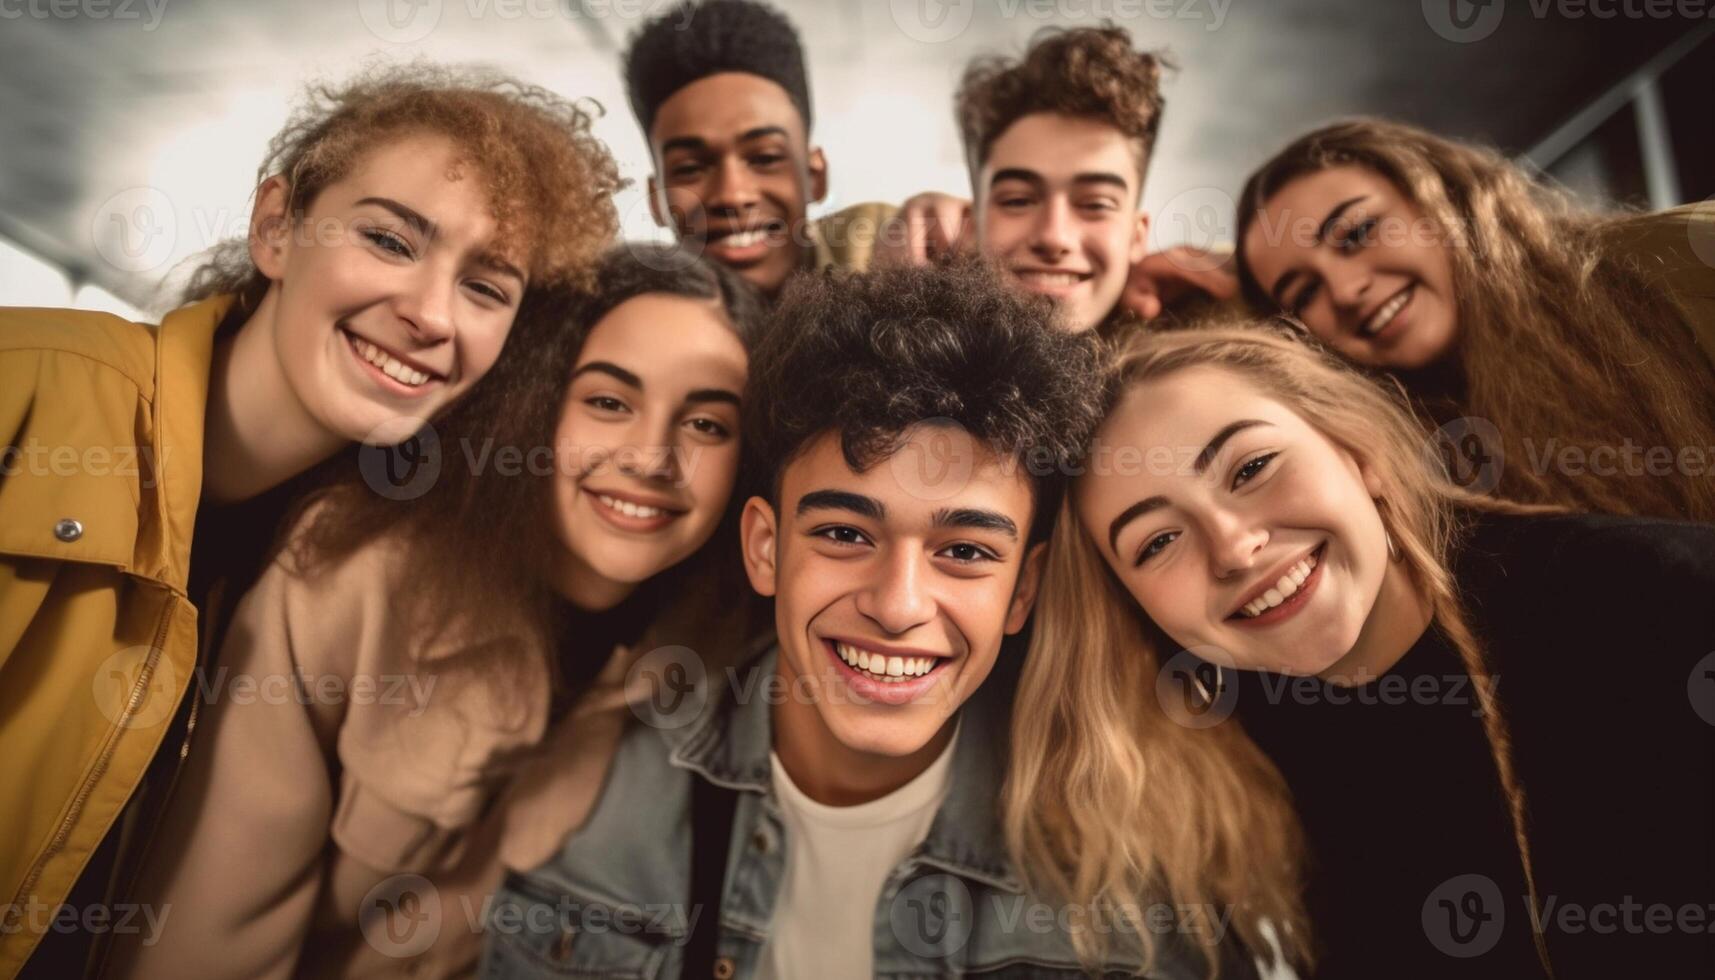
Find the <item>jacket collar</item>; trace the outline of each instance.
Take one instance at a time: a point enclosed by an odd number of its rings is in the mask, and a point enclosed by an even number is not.
[[[154,499],[156,515],[165,531],[161,538],[160,578],[183,586],[188,581],[192,539],[202,485],[205,421],[215,334],[235,297],[221,295],[183,306],[164,317],[157,333],[155,421],[156,451],[162,475]]]
[[[960,709],[961,727],[951,768],[951,786],[913,859],[954,874],[1015,893],[1023,893],[1024,887],[1008,861],[997,816],[1006,762],[1011,703],[1017,686],[1014,672],[1006,668],[1013,651],[1004,647],[993,673]],[[715,698],[698,721],[670,735],[672,764],[691,770],[714,783],[733,789],[763,794],[771,793],[772,702],[778,700],[775,676],[779,648],[770,639],[764,652],[724,676],[725,684],[714,682]]]

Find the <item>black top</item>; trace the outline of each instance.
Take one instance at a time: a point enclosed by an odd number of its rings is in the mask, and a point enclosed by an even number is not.
[[[1661,520],[1571,516],[1479,518],[1453,563],[1472,623],[1483,642],[1513,743],[1512,759],[1526,798],[1539,915],[1557,978],[1715,977],[1715,859],[1715,527]],[[1308,902],[1324,978],[1431,977],[1541,978],[1524,875],[1470,675],[1439,629],[1431,627],[1387,675],[1368,685],[1342,690],[1312,679],[1238,671],[1233,680],[1236,716],[1282,770],[1302,815],[1311,851]]]

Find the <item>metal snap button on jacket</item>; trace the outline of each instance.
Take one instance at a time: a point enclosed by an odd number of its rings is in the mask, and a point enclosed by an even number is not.
[[[82,524],[74,519],[67,518],[59,520],[55,525],[53,533],[58,540],[69,543],[78,540],[83,535],[84,529]]]

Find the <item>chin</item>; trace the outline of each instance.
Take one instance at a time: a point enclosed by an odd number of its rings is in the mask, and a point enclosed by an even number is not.
[[[901,758],[921,750],[940,729],[940,725],[930,726],[923,724],[923,731],[914,731],[918,726],[891,713],[886,716],[873,719],[852,718],[849,711],[844,711],[846,718],[838,719],[831,713],[824,714],[824,721],[840,743],[852,751],[882,757]]]

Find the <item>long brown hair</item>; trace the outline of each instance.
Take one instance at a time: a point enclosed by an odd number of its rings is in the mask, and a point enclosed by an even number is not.
[[[1238,266],[1244,295],[1258,313],[1276,313],[1278,306],[1257,283],[1245,258],[1244,237],[1267,201],[1286,184],[1303,175],[1342,165],[1365,166],[1390,180],[1439,227],[1450,252],[1459,330],[1455,393],[1430,391],[1406,378],[1421,406],[1443,423],[1459,415],[1485,419],[1497,428],[1505,454],[1496,492],[1513,500],[1562,504],[1577,510],[1715,521],[1715,482],[1700,475],[1598,475],[1585,466],[1569,473],[1542,466],[1551,444],[1584,452],[1632,444],[1678,448],[1715,446],[1715,376],[1683,313],[1643,262],[1615,245],[1633,215],[1602,215],[1580,209],[1563,190],[1533,180],[1527,172],[1490,150],[1450,140],[1407,125],[1371,118],[1326,125],[1295,140],[1255,171],[1241,192],[1237,218]]]
[[[1233,720],[1198,729],[1172,719],[1156,696],[1156,678],[1175,647],[1112,574],[1068,500],[1053,537],[1018,699],[1005,817],[1006,838],[1023,867],[1053,894],[1126,909],[1164,898],[1179,907],[1232,909],[1234,929],[1258,956],[1270,951],[1270,932],[1288,960],[1307,966],[1314,957],[1303,902],[1304,840],[1286,786],[1278,771]],[[1386,488],[1378,511],[1408,573],[1433,610],[1433,617],[1475,680],[1489,679],[1488,661],[1448,567],[1471,509],[1515,513],[1546,511],[1478,496],[1452,485],[1423,452],[1424,433],[1400,393],[1383,388],[1320,346],[1253,323],[1167,332],[1135,332],[1114,361],[1107,392],[1109,411],[1130,388],[1196,365],[1213,365],[1249,380],[1374,471]],[[1523,795],[1514,772],[1507,726],[1490,684],[1478,683],[1483,721],[1510,813],[1526,880],[1535,895]],[[1219,937],[1195,920],[1190,929],[1207,943]],[[1079,950],[1095,956],[1097,945],[1086,939]]]

